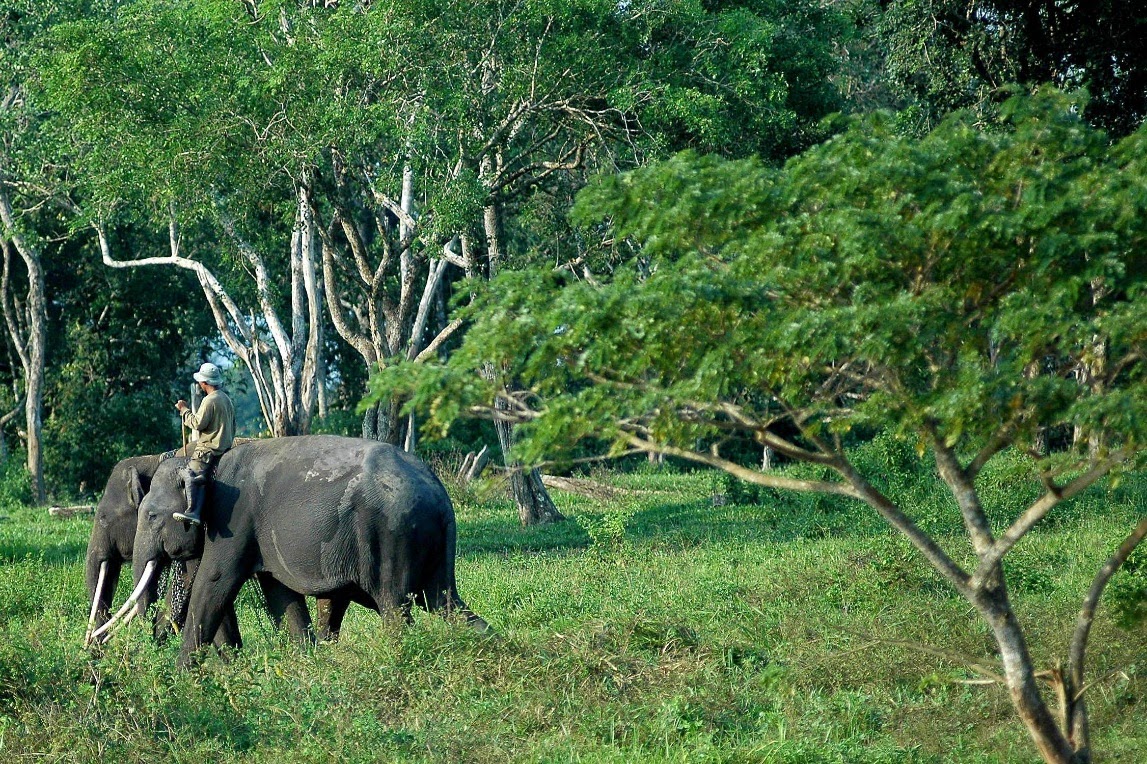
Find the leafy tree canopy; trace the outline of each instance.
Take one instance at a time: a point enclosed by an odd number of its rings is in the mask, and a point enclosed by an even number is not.
[[[1078,101],[1057,93],[1009,101],[1000,130],[978,131],[965,113],[951,118],[922,140],[899,137],[888,117],[876,116],[774,171],[753,160],[729,161],[684,154],[669,162],[604,180],[581,195],[576,214],[590,225],[607,218],[611,235],[640,242],[645,267],[620,269],[608,283],[593,284],[546,272],[508,274],[481,300],[464,348],[448,363],[418,373],[406,367],[385,371],[375,389],[403,388],[440,424],[491,400],[492,390],[470,371],[491,362],[533,390],[515,403],[528,426],[522,454],[534,460],[587,436],[608,437],[621,449],[637,440],[686,448],[739,428],[763,436],[769,426],[787,420],[830,451],[832,439],[859,425],[891,426],[923,443],[932,430],[951,447],[976,448],[1000,438],[1031,442],[1042,428],[1071,425],[1112,436],[1112,447],[1136,453],[1145,435],[1144,341],[1147,335],[1142,247],[1147,189],[1143,181],[1142,131],[1113,146],[1076,116]]]
[[[922,139],[903,138],[889,116],[875,116],[774,171],[753,160],[730,161],[688,154],[599,183],[579,196],[579,219],[639,245],[638,261],[600,282],[543,272],[505,274],[490,286],[461,349],[446,363],[421,370],[405,365],[385,370],[374,380],[374,395],[406,392],[439,428],[461,415],[486,415],[523,423],[520,456],[534,463],[592,437],[609,440],[615,454],[630,449],[681,456],[761,485],[848,496],[864,501],[903,535],[983,618],[997,643],[1002,672],[989,675],[1008,686],[1013,704],[1045,761],[1064,764],[1088,760],[1084,657],[1092,621],[1107,581],[1147,535],[1147,516],[1142,516],[1094,577],[1077,620],[1065,669],[1052,672],[1060,707],[1054,715],[1043,700],[1022,628],[1011,604],[1001,560],[1051,511],[1115,470],[1143,462],[1147,423],[1147,275],[1141,252],[1146,241],[1145,128],[1114,145],[1081,120],[1079,100],[1049,92],[1008,101],[994,131],[979,130],[974,115],[955,114]],[[855,463],[846,445],[851,430],[887,429],[931,455],[967,533],[963,545],[931,536],[913,518],[913,506],[882,490],[880,467]],[[984,466],[1010,445],[1029,450],[1039,497],[1017,514],[984,503],[976,480]],[[722,450],[732,435],[746,436],[814,469],[797,474],[746,468]],[[1041,448],[1049,433],[1066,433],[1056,448]],[[478,369],[503,372],[493,386]]]

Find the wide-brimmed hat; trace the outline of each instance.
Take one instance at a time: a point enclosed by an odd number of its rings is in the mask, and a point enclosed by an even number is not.
[[[193,377],[196,381],[205,383],[214,387],[221,387],[223,384],[223,376],[221,371],[214,363],[206,362],[200,367],[199,371],[193,374]]]

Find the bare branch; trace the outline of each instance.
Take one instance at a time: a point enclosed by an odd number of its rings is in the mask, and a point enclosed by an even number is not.
[[[408,359],[416,357],[420,349],[420,345],[434,294],[449,263],[444,260],[437,260],[430,263],[423,292],[413,324],[411,331],[407,355]]]
[[[1147,516],[1144,516],[1097,573],[1086,596],[1080,613],[1078,617],[1069,653],[1069,664],[1073,685],[1081,695],[1084,690],[1084,671],[1085,653],[1090,631],[1101,596],[1106,586],[1113,575],[1130,556],[1147,535]]]
[[[874,508],[891,525],[905,535],[911,544],[920,551],[935,569],[951,582],[961,595],[969,597],[971,593],[968,584],[970,576],[948,556],[941,547],[895,504],[872,485],[842,456],[834,466],[856,490],[860,498]]]
[[[2,277],[0,277],[0,299],[2,303],[4,317],[12,347],[16,350],[17,355],[23,368],[28,368],[30,363],[24,338],[24,332],[19,324],[19,314],[12,302],[10,287],[10,270],[11,254],[9,241],[5,238],[0,244],[3,248],[3,264]]]
[[[366,335],[354,327],[347,319],[341,307],[341,303],[336,292],[337,286],[337,275],[335,271],[335,263],[337,254],[325,239],[322,244],[324,282],[331,319],[339,335],[346,341],[361,355],[369,367],[379,361],[374,346]]]
[[[413,360],[416,362],[424,362],[435,355],[444,342],[450,338],[464,323],[462,319],[459,318],[454,320],[439,333]]]
[[[993,457],[1013,442],[1015,433],[1015,422],[1009,422],[995,432],[989,441],[977,454],[965,470],[968,480],[974,481],[980,471],[988,462]]]
[[[280,356],[281,362],[288,365],[291,361],[291,344],[275,310],[269,276],[264,260],[239,232],[234,220],[223,207],[221,200],[216,199],[216,206],[223,229],[233,241],[237,248],[253,269],[256,283],[256,289],[263,317]]]
[[[656,443],[632,433],[624,433],[623,438],[632,446],[645,452],[674,456],[717,468],[748,482],[767,487],[805,492],[822,493],[845,496],[858,499],[863,498],[855,488],[847,483],[805,480],[785,477],[780,475],[758,472],[712,454],[706,454]]]
[[[981,504],[978,494],[972,481],[961,466],[957,457],[934,426],[928,426],[928,430],[936,464],[940,475],[956,500],[961,512],[966,530],[977,555],[983,557],[994,544],[994,539],[990,524]]]

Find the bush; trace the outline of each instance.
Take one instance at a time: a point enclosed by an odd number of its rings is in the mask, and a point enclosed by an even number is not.
[[[1110,582],[1106,597],[1111,606],[1113,618],[1119,626],[1125,629],[1131,629],[1147,623],[1147,548],[1141,546],[1128,559]]]
[[[30,504],[32,500],[31,477],[24,465],[24,461],[21,455],[12,453],[0,463],[0,507],[7,508]]]

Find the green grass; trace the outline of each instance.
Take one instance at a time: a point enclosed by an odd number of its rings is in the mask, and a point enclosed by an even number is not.
[[[495,628],[492,638],[420,613],[409,628],[353,607],[340,643],[304,650],[272,632],[253,591],[245,589],[238,602],[246,646],[226,661],[214,656],[189,674],[173,669],[177,645],[156,646],[139,626],[95,656],[80,647],[87,611],[81,568],[90,519],[50,520],[43,510],[8,506],[0,523],[0,758],[59,761],[288,762],[775,762],[779,764],[1038,761],[1001,688],[965,683],[975,676],[960,659],[936,657],[920,646],[991,662],[992,640],[969,608],[866,508],[840,501],[767,493],[751,505],[713,502],[728,484],[713,473],[596,475],[629,492],[607,503],[555,494],[570,523],[522,530],[505,498],[457,490],[462,594]],[[1147,503],[1147,478],[1135,475],[1113,490],[1093,490],[1023,543],[1008,563],[1009,581],[1040,668],[1062,658],[1081,596],[1095,569]],[[1142,762],[1147,748],[1147,636],[1143,627],[1121,629],[1103,609],[1088,658],[1096,762]],[[906,478],[894,486],[933,531],[955,533],[959,525],[933,485]],[[1001,519],[1027,488],[1012,485],[1007,465],[987,475]],[[953,535],[944,542],[956,554],[963,546]]]

